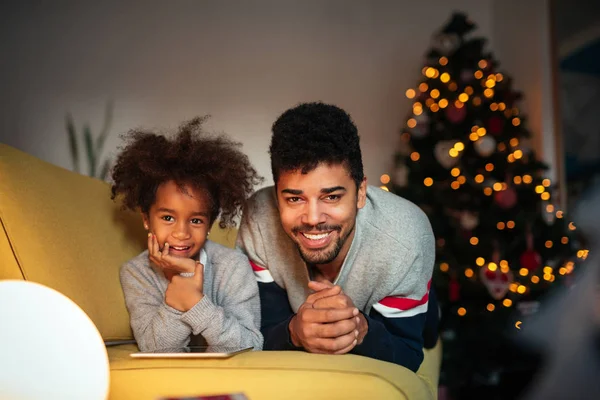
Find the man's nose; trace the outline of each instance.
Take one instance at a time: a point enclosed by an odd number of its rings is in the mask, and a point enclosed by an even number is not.
[[[326,221],[326,217],[325,214],[321,208],[319,202],[315,201],[316,202],[308,202],[307,204],[305,214],[304,212],[302,223],[306,225],[316,226]]]

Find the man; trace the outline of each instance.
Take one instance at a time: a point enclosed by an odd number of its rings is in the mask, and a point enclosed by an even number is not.
[[[237,245],[249,258],[259,284],[262,312],[261,330],[265,338],[264,350],[304,350],[315,353],[338,354],[351,353],[397,363],[416,372],[423,359],[424,329],[435,253],[434,238],[428,218],[417,206],[395,195],[374,187],[368,187],[364,174],[357,130],[349,115],[338,107],[321,103],[306,103],[284,112],[274,124],[270,149],[272,170],[275,186],[260,190],[248,202],[240,227]]]

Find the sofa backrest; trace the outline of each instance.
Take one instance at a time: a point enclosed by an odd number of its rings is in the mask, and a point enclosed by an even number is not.
[[[119,268],[126,261],[145,249],[146,236],[140,217],[137,213],[121,211],[120,205],[110,200],[110,187],[107,183],[69,171],[45,162],[6,145],[0,144],[0,279],[19,279],[37,282],[55,289],[70,298],[82,308],[96,325],[105,341],[131,339],[132,335],[119,280]],[[236,230],[221,231],[216,224],[211,233],[211,240],[233,247]],[[14,305],[18,308],[18,298]]]

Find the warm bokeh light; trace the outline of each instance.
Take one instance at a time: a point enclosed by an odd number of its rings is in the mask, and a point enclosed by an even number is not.
[[[469,241],[471,245],[475,246],[476,245],[479,243],[479,239],[477,237],[473,236],[474,237],[471,237]]]
[[[475,262],[476,262],[476,265],[480,266],[480,267],[484,265],[485,263],[485,259],[482,257],[478,257]]]
[[[512,300],[508,299],[504,299],[503,301],[503,305],[506,307],[510,307],[512,304]]]
[[[440,264],[440,270],[443,272],[447,272],[449,269],[449,264],[444,262]]]
[[[535,188],[535,192],[539,194],[543,193],[544,191],[545,193],[545,189],[544,186],[540,185],[537,185]]]
[[[495,310],[495,305],[491,303],[489,303],[486,308],[487,310],[491,312]]]
[[[411,160],[416,162],[417,161],[420,159],[420,155],[419,153],[415,151],[416,152],[412,152],[410,155]]]
[[[474,272],[471,268],[467,268],[466,270],[465,268],[465,276],[469,278],[472,278],[474,276]]]
[[[457,312],[459,316],[462,316],[466,315],[466,311],[467,312],[465,308],[464,307],[460,307]]]
[[[414,89],[410,89],[406,90],[406,94],[405,92],[407,98],[411,99],[415,97],[416,93]]]
[[[497,229],[499,230],[503,230],[505,227],[505,223],[501,221],[497,223]]]
[[[428,177],[424,179],[424,185],[428,187],[429,187],[433,185],[433,179],[429,177]]]
[[[381,174],[380,181],[383,185],[384,183],[384,185],[389,183],[391,179],[389,175],[387,174],[383,174],[382,176]]]

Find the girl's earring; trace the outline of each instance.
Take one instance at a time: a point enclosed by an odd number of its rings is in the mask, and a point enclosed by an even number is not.
[[[146,230],[150,229],[149,228],[147,224],[144,224],[145,231]]]

